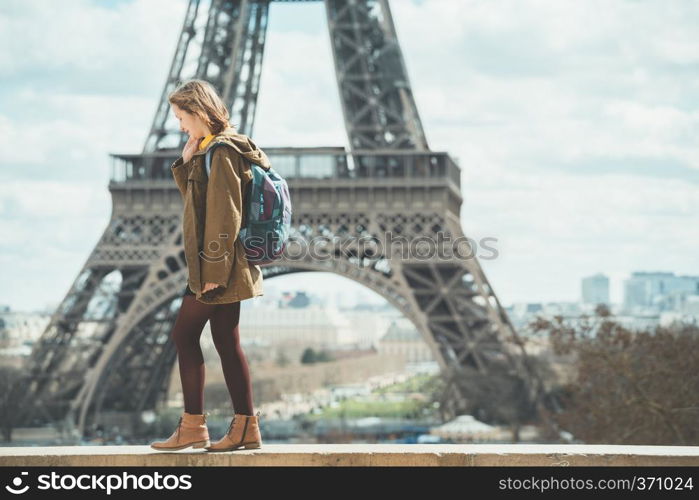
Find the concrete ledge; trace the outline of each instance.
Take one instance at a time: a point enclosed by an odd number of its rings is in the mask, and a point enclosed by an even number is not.
[[[172,452],[160,452],[144,446],[0,447],[0,466],[253,466],[699,466],[699,446],[623,446],[617,445],[477,444],[263,444],[261,449],[217,453],[189,449]]]

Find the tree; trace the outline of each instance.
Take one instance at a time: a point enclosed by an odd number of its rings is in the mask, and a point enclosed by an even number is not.
[[[650,331],[633,331],[616,322],[605,306],[598,306],[594,317],[585,319],[579,326],[567,325],[561,316],[550,320],[540,318],[529,326],[535,330],[547,332],[555,354],[570,356],[573,370],[573,381],[556,388],[563,410],[554,416],[555,420],[578,439],[586,443],[661,445],[699,445],[699,329],[693,325],[677,325],[670,327],[658,327]]]
[[[312,364],[316,362],[316,357],[317,357],[315,352],[312,348],[308,347],[303,352],[301,358],[301,363],[304,364]]]

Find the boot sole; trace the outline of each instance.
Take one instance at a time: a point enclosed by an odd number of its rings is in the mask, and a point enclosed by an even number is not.
[[[210,445],[210,439],[205,441],[200,441],[183,445],[176,447],[157,447],[150,444],[150,447],[158,451],[175,451],[184,449],[190,447],[197,449],[200,448],[204,448]]]
[[[237,446],[227,448],[215,449],[205,448],[209,452],[218,452],[233,451],[241,449],[260,449],[262,444],[256,443],[248,443],[248,444]]]

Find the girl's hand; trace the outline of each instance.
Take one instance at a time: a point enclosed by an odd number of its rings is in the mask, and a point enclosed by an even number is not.
[[[206,293],[211,290],[216,289],[214,288],[220,287],[220,285],[215,283],[205,283],[202,293]]]
[[[190,136],[183,150],[182,154],[183,162],[186,163],[191,159],[193,155],[197,150],[201,141],[204,138],[197,138]]]

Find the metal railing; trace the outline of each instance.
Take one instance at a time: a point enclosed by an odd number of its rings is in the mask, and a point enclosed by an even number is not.
[[[439,152],[404,150],[356,150],[350,153],[341,148],[265,148],[266,152],[274,169],[286,179],[393,179],[432,179],[447,178],[460,187],[460,168],[447,153]],[[170,166],[179,156],[179,152],[164,151],[155,153],[139,154],[112,154],[112,164],[111,181],[115,183],[140,181],[172,179]]]

